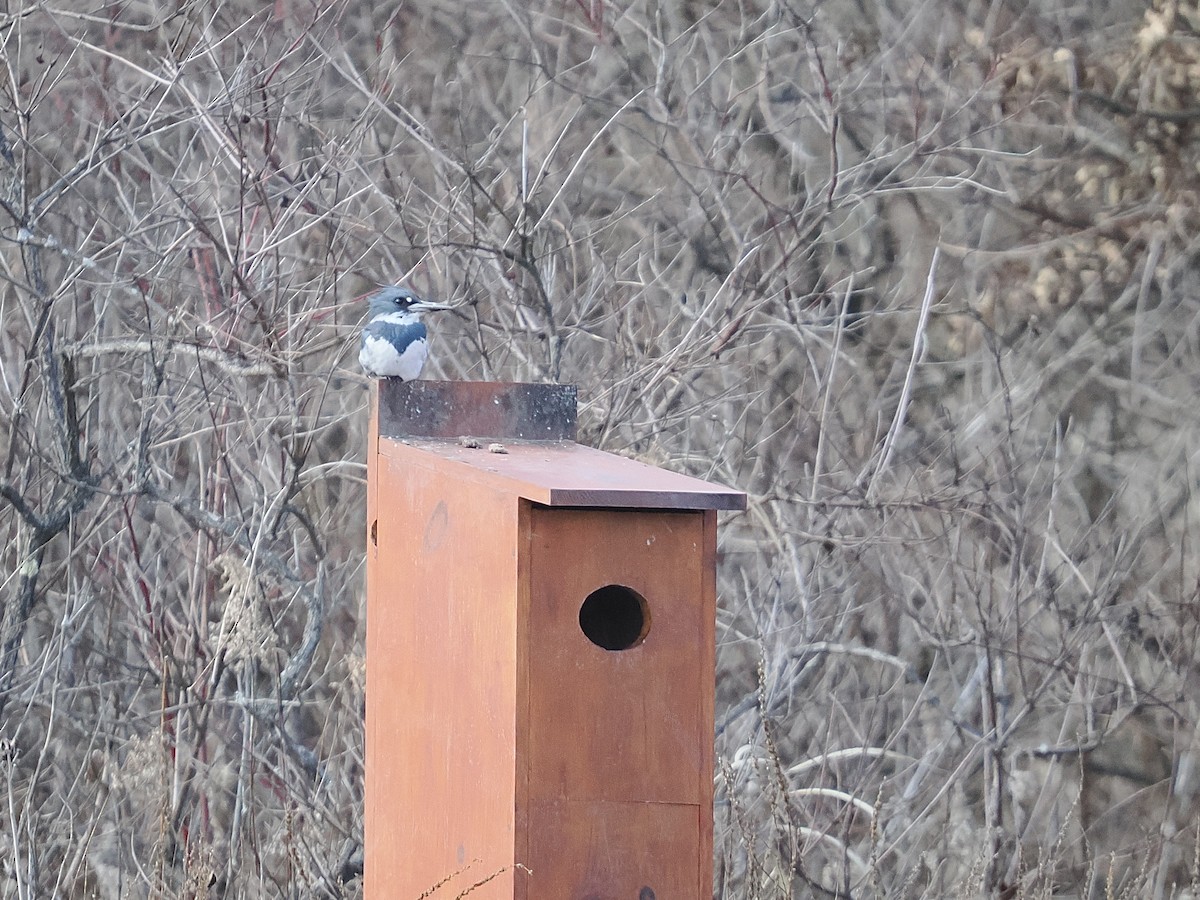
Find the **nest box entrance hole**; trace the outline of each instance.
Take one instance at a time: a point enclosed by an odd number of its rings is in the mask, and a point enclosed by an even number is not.
[[[646,599],[632,589],[622,585],[608,584],[590,593],[582,603],[579,613],[579,625],[585,636],[595,645],[610,651],[621,651],[630,649],[642,643],[649,631],[651,619]]]

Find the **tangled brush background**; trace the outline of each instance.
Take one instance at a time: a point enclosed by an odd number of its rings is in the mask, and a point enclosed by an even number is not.
[[[1198,260],[1200,10],[1187,2],[697,2],[369,3],[364,0],[146,3],[10,4],[1,18],[0,138],[0,553],[1,897],[341,897],[361,894],[363,478],[368,387],[352,361],[361,292],[398,277],[465,312],[440,321],[432,377],[577,382],[583,442],[747,489],[751,509],[723,522],[719,637],[716,897],[1200,896],[1196,442],[1200,306]]]

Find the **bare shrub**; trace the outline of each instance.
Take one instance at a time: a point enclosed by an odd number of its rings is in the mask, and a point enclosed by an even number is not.
[[[0,621],[0,769],[5,779],[3,896],[354,896],[361,866],[363,452],[368,386],[351,363],[359,293],[398,278],[460,309],[436,333],[432,376],[575,381],[583,390],[581,441],[749,489],[751,509],[723,523],[718,699],[717,896],[1195,896],[1198,891],[1194,444],[1197,349],[1195,124],[1200,16],[1190,4],[941,4],[597,2],[462,4],[208,0],[184,4],[17,5],[0,19],[4,67],[0,149],[3,611]]]

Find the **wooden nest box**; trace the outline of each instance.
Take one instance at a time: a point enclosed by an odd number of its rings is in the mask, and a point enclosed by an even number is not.
[[[379,383],[368,452],[368,579],[365,894],[367,900],[468,897],[473,900],[694,900],[711,897],[716,510],[745,508],[745,494],[574,443],[576,405],[574,388],[550,385],[383,381]]]

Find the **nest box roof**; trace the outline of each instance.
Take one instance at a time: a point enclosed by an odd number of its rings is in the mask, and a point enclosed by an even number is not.
[[[570,386],[472,382],[380,381],[378,409],[379,454],[415,465],[452,466],[455,477],[487,484],[544,505],[696,510],[701,509],[741,510],[747,505],[743,492],[574,443],[577,392]]]

